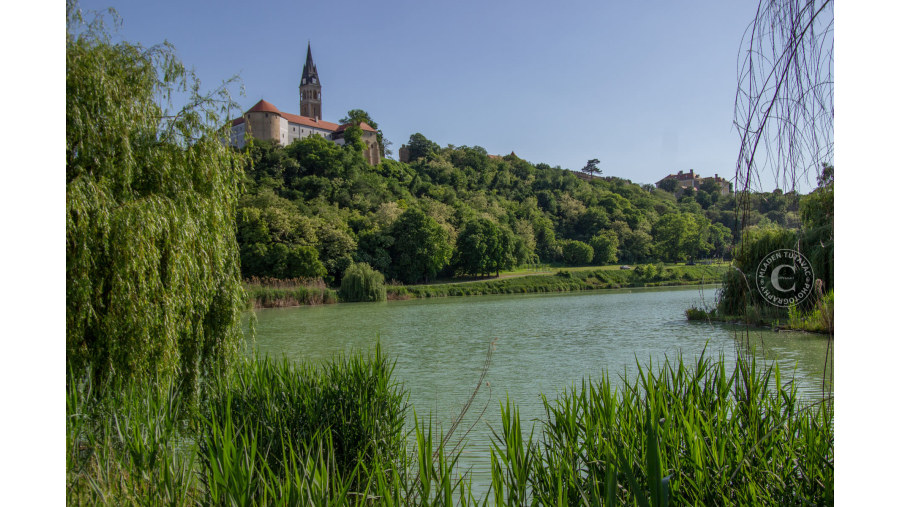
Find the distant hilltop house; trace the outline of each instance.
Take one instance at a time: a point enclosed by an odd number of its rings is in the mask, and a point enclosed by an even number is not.
[[[683,193],[685,189],[690,188],[696,191],[705,183],[713,183],[721,195],[729,195],[731,192],[731,183],[727,180],[720,177],[716,174],[712,177],[702,178],[691,169],[688,173],[680,171],[676,174],[671,174],[655,183],[656,187],[662,189],[679,194]]]
[[[311,48],[308,44],[306,61],[303,67],[301,81],[299,86],[300,100],[300,115],[283,112],[267,101],[261,100],[244,113],[242,117],[232,120],[230,144],[241,149],[246,145],[245,135],[249,133],[255,139],[276,141],[284,147],[295,141],[315,134],[341,145],[345,144],[344,131],[353,124],[340,125],[322,120],[322,106],[321,85],[316,68],[311,55]],[[362,140],[366,146],[364,156],[369,164],[376,165],[381,161],[376,130],[363,121],[359,126],[362,131]]]

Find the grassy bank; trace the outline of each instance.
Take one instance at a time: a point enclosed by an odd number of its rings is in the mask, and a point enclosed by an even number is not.
[[[498,294],[523,294],[611,289],[631,287],[648,287],[690,285],[720,282],[726,266],[678,266],[642,265],[630,270],[622,270],[617,267],[562,268],[552,274],[536,274],[484,280],[421,285],[387,285],[388,299],[401,299]]]
[[[723,360],[667,361],[658,368],[637,366],[640,374],[623,388],[614,388],[607,375],[544,403],[545,416],[532,433],[522,426],[513,401],[501,405],[501,421],[491,449],[491,484],[488,498],[473,498],[469,480],[456,464],[462,450],[445,446],[446,438],[413,415],[414,431],[406,434],[403,423],[410,417],[405,388],[392,380],[392,365],[377,348],[372,354],[341,357],[321,368],[250,357],[231,375],[210,380],[200,397],[186,401],[174,384],[110,384],[101,389],[69,375],[66,398],[66,471],[67,503],[75,505],[263,505],[389,505],[574,504],[609,505],[624,503],[646,505],[722,504],[823,505],[833,501],[834,461],[833,413],[830,402],[803,406],[794,388],[776,370],[740,358],[732,369]]]
[[[483,279],[453,279],[431,284],[413,285],[386,285],[387,300],[400,300],[421,298],[501,294],[518,294],[563,292],[637,287],[649,287],[691,285],[721,282],[727,264],[709,265],[677,265],[649,264],[636,266],[628,271],[615,266],[560,268],[542,268],[550,271],[523,270],[504,272],[498,277]],[[248,298],[248,307],[255,308],[283,307],[337,303],[341,301],[338,291],[327,287],[321,279],[291,279],[254,278],[244,281],[244,288]]]

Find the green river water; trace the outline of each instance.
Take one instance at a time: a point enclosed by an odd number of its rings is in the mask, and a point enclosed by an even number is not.
[[[489,480],[490,425],[497,427],[500,415],[499,402],[509,396],[519,407],[524,427],[543,416],[540,393],[552,400],[560,391],[589,378],[599,378],[606,371],[612,380],[635,372],[635,358],[645,364],[681,354],[690,362],[706,348],[706,354],[732,361],[739,340],[747,341],[747,331],[720,324],[688,322],[683,313],[689,305],[714,299],[714,288],[635,289],[544,295],[483,296],[258,310],[257,345],[261,354],[315,362],[331,359],[336,353],[372,350],[379,339],[385,352],[396,362],[394,377],[408,389],[412,406],[422,420],[423,416],[447,427],[472,393],[481,372],[490,342],[497,341],[486,379],[458,433],[472,426],[463,455],[463,465],[474,467],[473,483],[477,491]],[[749,339],[758,357],[778,361],[784,378],[793,376],[803,396],[813,399],[823,396],[822,380],[828,342],[824,335],[750,330]]]

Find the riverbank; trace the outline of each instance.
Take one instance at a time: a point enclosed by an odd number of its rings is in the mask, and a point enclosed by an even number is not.
[[[387,295],[389,300],[400,300],[420,298],[463,296],[567,292],[640,287],[656,287],[707,284],[721,281],[726,266],[663,266],[649,265],[649,269],[642,266],[630,270],[612,269],[608,267],[592,268],[563,268],[552,274],[541,274],[463,282],[405,286],[399,285],[387,285]]]
[[[808,312],[804,313],[794,308],[788,309],[786,316],[782,309],[771,308],[762,310],[754,307],[749,308],[745,315],[730,315],[720,314],[717,309],[707,309],[695,307],[690,307],[685,311],[685,315],[689,321],[699,321],[718,322],[743,325],[760,328],[766,328],[778,331],[801,331],[820,334],[834,334],[834,292],[830,291]]]
[[[627,288],[696,285],[721,282],[728,264],[706,265],[674,265],[650,264],[636,266],[632,269],[622,269],[616,266],[561,268],[555,271],[546,271],[530,274],[526,271],[502,273],[499,277],[471,280],[453,280],[440,283],[415,285],[386,285],[388,300],[404,300],[422,298],[464,296],[567,292]],[[291,280],[263,279],[251,279],[244,282],[250,308],[284,307],[340,303],[337,291],[329,288],[320,280],[295,279]]]

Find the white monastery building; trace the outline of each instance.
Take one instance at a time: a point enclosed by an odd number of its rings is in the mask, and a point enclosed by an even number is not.
[[[300,115],[283,112],[272,104],[264,100],[259,101],[239,118],[232,121],[230,141],[234,147],[243,148],[246,144],[246,134],[261,140],[273,140],[284,146],[314,134],[319,135],[340,145],[345,144],[344,131],[353,124],[341,125],[321,120],[322,112],[321,84],[311,54],[311,49],[308,44],[307,58],[303,68],[300,86]],[[376,165],[380,162],[380,150],[377,140],[377,131],[363,121],[359,126],[362,131],[362,139],[366,146],[364,156],[369,164]]]

